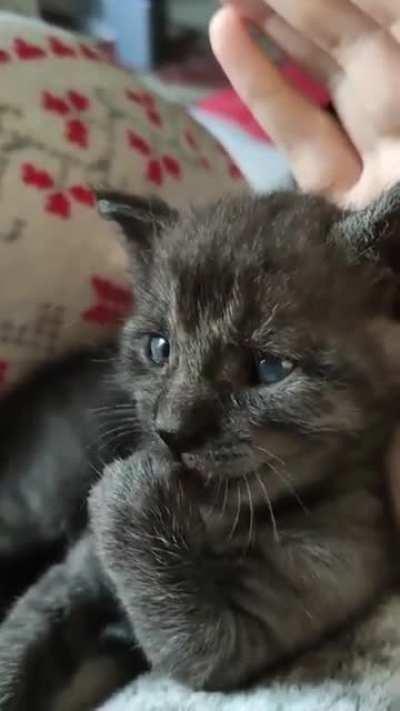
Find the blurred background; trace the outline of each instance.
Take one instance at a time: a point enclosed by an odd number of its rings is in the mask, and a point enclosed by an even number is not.
[[[211,89],[226,85],[226,80],[211,54],[207,36],[208,23],[218,4],[217,0],[36,0],[42,16],[53,23],[88,34],[108,47],[114,59],[124,65],[141,71],[157,73],[161,81],[179,84],[183,90],[182,99],[197,98]]]
[[[58,26],[90,37],[107,52],[108,56],[117,64],[139,72],[143,82],[149,89],[171,101],[180,103],[222,143],[235,160],[253,187],[260,190],[266,190],[287,180],[288,166],[284,157],[279,155],[270,142],[268,137],[236,95],[212,54],[208,39],[208,23],[219,4],[217,0],[0,0],[0,10],[8,10],[42,18]],[[270,57],[278,64],[288,80],[310,99],[322,105],[330,103],[326,92],[307,77],[266,38],[260,36],[259,40]]]
[[[40,11],[45,18],[63,26],[82,31],[114,46],[116,57],[121,63],[138,69],[147,70],[170,63],[186,61],[192,55],[209,54],[206,41],[208,23],[216,4],[216,0],[38,0]]]

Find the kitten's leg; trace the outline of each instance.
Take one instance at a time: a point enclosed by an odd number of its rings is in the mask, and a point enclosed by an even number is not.
[[[102,480],[93,490],[90,503],[92,522],[99,556],[134,626],[135,634],[146,655],[157,670],[172,675],[196,688],[221,689],[237,686],[262,669],[277,650],[266,629],[249,613],[235,609],[226,593],[240,575],[241,564],[236,555],[231,561],[214,556],[205,543],[202,522],[197,507],[183,491],[184,470],[173,462],[168,452],[156,452],[138,453],[125,461],[118,461],[106,469]]]
[[[138,641],[155,667],[197,688],[224,689],[243,684],[268,666],[309,645],[359,611],[390,583],[394,575],[384,508],[367,494],[358,501],[350,499],[311,516],[304,532],[304,519],[277,543],[266,525],[262,550],[247,554],[232,550],[232,554],[215,555],[207,543],[197,505],[185,481],[190,475],[172,461],[168,453],[154,451],[148,454],[138,453],[125,462],[117,462],[107,469],[102,480],[93,491],[91,503],[94,530],[100,557],[133,624]]]
[[[101,633],[105,626],[117,618],[118,609],[107,590],[94,554],[90,537],[86,536],[75,547],[64,562],[51,568],[15,605],[0,626],[0,711],[82,711],[93,708],[109,693],[135,674],[132,658],[128,661],[128,652],[111,659],[101,644]]]

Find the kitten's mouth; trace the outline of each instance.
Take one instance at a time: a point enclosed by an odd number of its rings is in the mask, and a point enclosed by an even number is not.
[[[186,453],[182,454],[182,461],[187,468],[195,472],[203,478],[207,479],[215,475],[219,475],[223,473],[228,476],[235,477],[241,476],[255,468],[250,463],[250,458],[242,452],[228,451],[222,451],[202,453],[201,454],[193,453]]]

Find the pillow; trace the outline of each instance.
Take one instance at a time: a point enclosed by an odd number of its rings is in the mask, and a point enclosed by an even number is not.
[[[97,344],[108,339],[132,307],[132,297],[127,279],[127,259],[122,238],[97,215],[91,186],[100,186],[142,194],[157,194],[176,206],[214,199],[225,192],[245,188],[241,174],[223,148],[179,106],[166,102],[148,91],[135,75],[112,65],[94,44],[40,22],[6,16],[2,22],[0,13],[0,388],[2,392],[43,363],[78,347]]]

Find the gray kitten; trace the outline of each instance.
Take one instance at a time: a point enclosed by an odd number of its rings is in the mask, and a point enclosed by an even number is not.
[[[314,644],[365,609],[398,579],[394,531],[385,498],[384,457],[397,422],[400,392],[397,255],[400,190],[398,186],[369,208],[356,213],[340,211],[322,199],[288,193],[230,199],[180,215],[157,201],[144,201],[117,194],[100,194],[99,207],[103,215],[119,224],[129,239],[136,300],[135,316],[124,327],[116,368],[117,433],[123,434],[123,448],[99,456],[112,463],[91,477],[84,443],[96,437],[93,421],[80,427],[86,404],[62,409],[63,432],[35,452],[36,464],[56,448],[64,457],[65,431],[75,422],[76,459],[72,477],[58,475],[59,460],[53,461],[53,481],[76,493],[63,520],[72,520],[91,485],[88,528],[84,518],[70,527],[80,538],[58,565],[49,568],[11,609],[0,627],[0,710],[84,709],[136,670],[126,655],[99,690],[87,692],[87,684],[100,679],[84,676],[85,696],[77,699],[77,660],[85,649],[87,659],[101,659],[101,631],[111,622],[121,623],[128,645],[136,643],[154,668],[201,689],[229,689],[247,683],[265,670]],[[38,520],[53,506],[57,491],[36,496]],[[89,383],[83,397],[98,398],[99,389]]]

